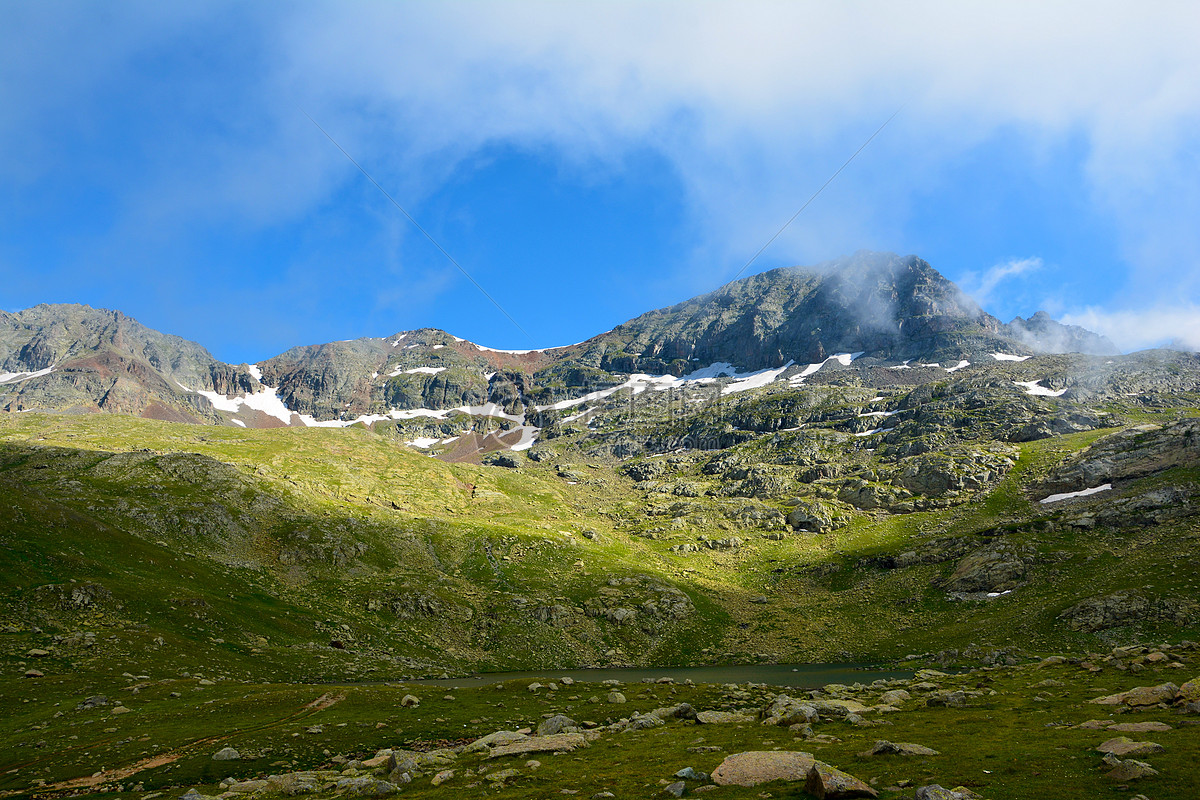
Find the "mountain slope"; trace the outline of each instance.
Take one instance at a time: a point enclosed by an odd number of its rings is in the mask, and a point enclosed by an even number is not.
[[[219,419],[209,402],[195,393],[199,389],[225,394],[255,391],[262,388],[248,371],[219,361],[198,344],[150,329],[119,312],[70,304],[37,306],[14,314],[0,313],[0,408],[10,411],[41,409],[117,412],[180,421],[213,422]]]

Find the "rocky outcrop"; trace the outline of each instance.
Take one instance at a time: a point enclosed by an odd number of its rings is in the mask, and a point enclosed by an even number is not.
[[[1064,610],[1058,615],[1071,629],[1086,632],[1096,632],[1139,622],[1170,622],[1177,625],[1185,625],[1195,620],[1200,607],[1194,600],[1162,598],[1135,591],[1127,591],[1086,599]]]

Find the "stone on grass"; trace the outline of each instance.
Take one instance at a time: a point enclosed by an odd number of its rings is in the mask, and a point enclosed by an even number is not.
[[[577,733],[561,733],[547,736],[531,736],[519,741],[493,748],[487,757],[492,758],[540,752],[569,752],[579,748],[588,746],[588,741],[584,735]]]
[[[1119,782],[1124,782],[1157,775],[1157,771],[1147,763],[1132,759],[1123,760],[1110,753],[1105,755],[1103,761],[1104,765],[1111,768],[1104,776]]]
[[[817,760],[810,769],[805,784],[805,791],[821,800],[840,800],[852,798],[876,798],[879,794],[863,781],[843,771]]]
[[[240,753],[235,749],[231,747],[226,747],[219,750],[211,756],[213,761],[224,761],[239,760],[241,757]]]
[[[902,689],[895,689],[883,693],[880,698],[880,705],[897,706],[911,698],[911,694],[907,691]]]
[[[611,704],[623,704],[627,702],[625,695],[623,693],[616,691],[611,691],[606,698],[607,702]]]
[[[789,780],[796,781],[805,780],[816,759],[810,753],[794,751],[748,751],[729,756],[714,770],[711,777],[714,783],[721,785],[753,786],[773,780]]]
[[[953,789],[948,789],[936,784],[918,787],[915,796],[916,800],[978,800],[981,796],[968,789],[960,786]]]
[[[405,694],[400,703],[401,707],[415,707],[419,705],[421,699],[411,694]]]
[[[1095,749],[1099,752],[1121,757],[1142,757],[1162,752],[1164,749],[1162,745],[1153,742],[1145,741],[1141,742],[1132,740],[1127,737],[1121,736],[1106,741]]]
[[[575,720],[561,714],[557,714],[544,720],[538,725],[537,732],[538,736],[543,736],[557,734],[563,732],[571,733],[578,731],[579,727]]]
[[[511,731],[496,731],[472,742],[463,749],[463,753],[481,752],[491,748],[511,744],[528,738],[525,734]]]
[[[910,743],[895,743],[885,740],[876,740],[874,747],[860,754],[865,757],[872,756],[890,755],[913,756],[928,756],[941,755],[938,751],[918,744]]]
[[[687,780],[700,781],[707,781],[709,777],[707,774],[698,772],[693,768],[689,766],[677,771],[674,775],[674,777]]]
[[[1153,721],[1144,721],[1146,722],[1112,724],[1107,726],[1107,730],[1129,733],[1162,732],[1172,730],[1171,726],[1161,722]]]
[[[678,781],[668,785],[664,788],[663,792],[677,798],[683,797],[686,787],[685,781]]]

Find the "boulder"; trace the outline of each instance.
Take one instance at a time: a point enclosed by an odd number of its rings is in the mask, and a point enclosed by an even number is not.
[[[487,758],[493,758],[539,752],[569,752],[579,748],[588,747],[588,740],[584,735],[577,733],[560,733],[555,735],[526,737],[522,740],[499,746],[493,748]]]
[[[540,736],[546,736],[561,733],[571,733],[578,732],[579,727],[576,721],[564,715],[558,714],[542,721],[537,728],[537,734]]]
[[[403,707],[414,707],[419,705],[420,701],[417,697],[411,694],[405,694],[401,700],[400,705]]]
[[[980,800],[981,796],[970,790],[960,786],[953,789],[947,789],[939,785],[935,784],[919,787],[916,791],[915,800]]]
[[[795,724],[803,724],[817,722],[820,714],[814,704],[806,703],[782,694],[775,698],[762,712],[763,724],[787,726]],[[846,712],[842,711],[835,716],[845,716]]]
[[[235,749],[231,747],[226,747],[219,750],[211,756],[213,761],[222,761],[239,760],[241,757],[240,753]]]
[[[806,778],[805,791],[821,800],[839,800],[851,798],[876,798],[879,794],[865,783],[851,775],[827,764],[817,761],[810,769]]]
[[[1105,741],[1095,749],[1099,752],[1109,754],[1119,757],[1143,757],[1162,752],[1164,749],[1162,745],[1153,742],[1145,741],[1141,742],[1132,740],[1127,737],[1121,736]]]
[[[895,743],[885,740],[877,740],[873,748],[860,754],[865,757],[887,755],[916,756],[928,756],[941,755],[938,751],[921,745],[910,743]]]
[[[1145,722],[1112,724],[1106,726],[1108,730],[1126,733],[1162,732],[1172,730],[1172,726],[1156,721],[1147,721]]]
[[[1157,775],[1157,771],[1147,763],[1132,759],[1123,760],[1112,754],[1106,754],[1103,760],[1103,764],[1111,769],[1104,776],[1116,781],[1124,782]]]
[[[489,750],[493,747],[503,746],[527,739],[526,734],[508,731],[496,731],[472,742],[462,750],[463,754]]]
[[[901,689],[886,691],[880,696],[880,704],[891,706],[898,706],[905,701],[911,699],[911,694],[905,690]]]
[[[774,780],[784,780],[797,781],[806,780],[809,772],[817,760],[809,753],[794,751],[749,751],[727,756],[713,772],[711,778],[716,785],[734,785],[750,787]]]

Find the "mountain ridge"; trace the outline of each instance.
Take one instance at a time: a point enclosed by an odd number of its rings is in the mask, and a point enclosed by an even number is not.
[[[575,345],[526,351],[505,351],[474,344],[439,329],[423,328],[391,335],[294,347],[252,366],[221,363],[198,343],[149,329],[121,312],[78,305],[41,305],[0,318],[0,408],[6,410],[113,411],[171,420],[246,426],[371,424],[416,413],[464,410],[471,416],[495,417],[503,427],[525,423],[526,416],[637,374],[683,377],[702,367],[726,366],[730,377],[795,365],[824,363],[837,353],[852,353],[868,362],[967,363],[997,352],[1023,357],[1071,345],[1092,352],[1116,352],[1110,341],[1081,328],[1060,325],[1043,312],[1005,324],[989,314],[929,264],[916,256],[862,252],[812,267],[784,267],[741,278],[704,295],[646,313]]]

